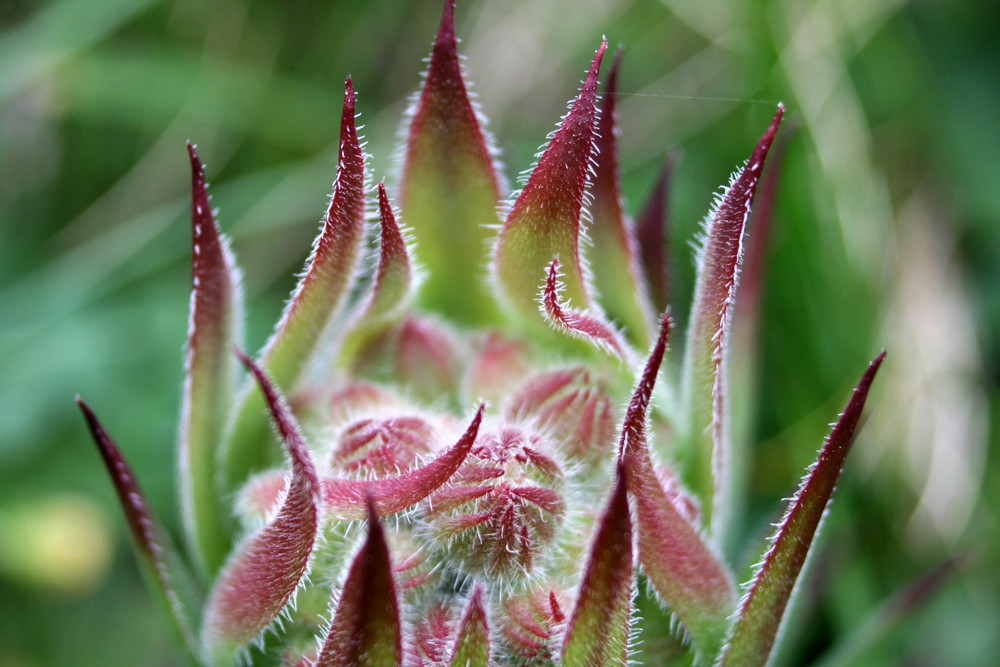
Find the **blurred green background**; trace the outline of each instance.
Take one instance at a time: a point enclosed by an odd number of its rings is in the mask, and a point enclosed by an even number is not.
[[[458,6],[458,28],[469,72],[511,178],[524,169],[574,93],[601,35],[625,47],[619,104],[626,197],[636,212],[670,148],[681,155],[671,191],[675,295],[690,292],[690,240],[716,189],[749,151],[780,99],[787,104],[790,133],[766,277],[751,439],[755,450],[748,535],[763,530],[781,498],[789,495],[868,360],[883,346],[890,351],[868,413],[794,616],[783,664],[808,664],[831,650],[831,638],[852,635],[865,649],[851,665],[985,665],[1000,654],[1000,572],[997,568],[1000,468],[995,445],[1000,362],[1000,5],[974,0],[779,0],[742,2],[715,0],[464,0]],[[173,448],[189,287],[188,169],[183,142],[196,141],[246,279],[249,309],[248,348],[261,346],[306,255],[334,178],[343,78],[353,75],[376,180],[392,173],[400,118],[419,79],[440,15],[440,0],[383,0],[285,3],[245,0],[0,0],[0,665],[178,665],[166,624],[142,588],[114,494],[72,400],[78,392],[93,405],[130,458],[155,508],[176,529]],[[897,628],[877,614],[882,601],[926,571],[959,554],[961,570]]]

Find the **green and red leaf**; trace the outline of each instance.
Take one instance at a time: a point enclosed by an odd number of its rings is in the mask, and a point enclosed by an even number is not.
[[[483,270],[487,266],[486,249],[498,219],[496,210],[502,189],[490,142],[483,129],[483,122],[469,95],[459,59],[454,21],[454,0],[447,0],[422,91],[413,111],[406,148],[402,185],[402,211],[417,240],[416,256],[428,272],[420,297],[427,307],[466,324],[481,323],[495,319],[495,303]]]
[[[216,662],[225,663],[246,647],[274,621],[290,601],[306,577],[318,535],[322,500],[320,483],[311,454],[292,413],[270,379],[261,368],[241,352],[236,353],[256,378],[291,463],[291,478],[281,506],[273,520],[235,549],[215,583],[207,605],[203,628],[206,651]]]
[[[402,639],[397,586],[392,573],[392,565],[387,543],[374,506],[369,503],[368,514],[369,528],[367,538],[353,560],[340,594],[333,620],[316,663],[316,667],[395,667],[402,662]]]
[[[479,665],[489,665],[491,648],[489,623],[484,603],[484,593],[481,585],[476,585],[469,599],[464,616],[458,629],[449,663],[450,667],[465,667]]]
[[[599,525],[590,553],[589,561],[580,586],[575,608],[567,629],[562,652],[562,665],[588,667],[607,665],[622,665],[627,664],[631,606],[634,586],[632,533],[632,520],[629,511],[625,473],[619,465],[614,491]]]
[[[794,496],[771,544],[740,605],[735,624],[719,665],[764,666],[768,661],[786,609],[845,462],[873,380],[886,355],[883,351],[869,365],[813,465]]]
[[[618,151],[618,117],[616,105],[618,76],[622,53],[619,49],[612,65],[603,97],[596,139],[597,150],[596,165],[591,189],[592,199],[590,207],[591,223],[589,235],[592,242],[587,251],[587,258],[598,294],[598,300],[608,318],[623,328],[631,341],[643,349],[649,346],[652,335],[653,312],[642,275],[638,248],[632,221],[625,212],[621,190]]]
[[[678,440],[679,473],[685,485],[699,497],[703,504],[703,521],[717,541],[725,534],[730,472],[729,414],[727,403],[728,378],[726,361],[732,314],[744,244],[746,224],[763,165],[783,115],[784,107],[780,104],[772,122],[756,146],[748,162],[734,177],[726,191],[718,198],[715,209],[705,222],[703,245],[699,254],[695,298],[690,319],[683,368],[683,389],[686,402],[686,422],[682,424],[683,434]]]
[[[338,170],[330,203],[321,232],[316,241],[305,272],[294,292],[273,335],[261,354],[263,368],[277,385],[293,390],[314,356],[329,327],[349,293],[357,271],[365,234],[365,162],[355,123],[355,96],[351,80],[347,79],[342,113]],[[259,394],[248,389],[238,409],[236,421],[224,448],[224,491],[233,491],[253,472],[273,461],[264,407]]]
[[[500,291],[515,312],[532,319],[536,317],[536,297],[554,257],[564,264],[566,296],[579,308],[590,308],[592,304],[580,250],[581,220],[589,177],[595,157],[597,77],[607,44],[603,41],[594,58],[588,75],[579,96],[559,127],[511,208],[500,234],[495,253],[495,274]]]
[[[192,233],[193,285],[190,306],[184,388],[178,446],[180,463],[180,496],[184,526],[196,561],[203,574],[214,574],[222,564],[230,545],[225,538],[228,518],[217,487],[217,458],[232,404],[236,380],[236,364],[230,348],[240,340],[242,320],[242,299],[239,274],[226,238],[219,231],[206,190],[204,168],[193,145],[188,143],[192,174]]]
[[[628,408],[622,430],[620,449],[621,465],[626,474],[628,490],[635,502],[637,513],[639,559],[650,582],[692,637],[696,650],[703,656],[713,656],[720,646],[727,628],[727,619],[735,605],[736,593],[730,572],[699,534],[698,530],[686,517],[686,508],[681,507],[677,498],[666,491],[657,473],[648,448],[646,418],[655,381],[666,350],[669,321],[664,315],[658,337]]]
[[[429,463],[399,476],[373,480],[350,480],[323,478],[322,484],[327,510],[334,517],[344,520],[363,519],[368,511],[366,504],[369,497],[375,516],[384,516],[401,511],[415,504],[439,488],[457,471],[468,455],[475,443],[486,406],[481,405],[466,431],[454,445]]]
[[[155,517],[131,468],[115,442],[107,433],[92,410],[80,397],[76,401],[82,412],[114,485],[137,552],[144,577],[168,615],[189,657],[198,664],[202,664],[197,638],[194,630],[200,603],[200,596],[186,567],[168,536]]]
[[[397,221],[384,186],[380,182],[378,189],[381,234],[380,257],[369,299],[351,325],[350,330],[341,345],[340,355],[343,365],[349,365],[359,348],[397,319],[408,302],[413,288],[414,277],[406,241]]]

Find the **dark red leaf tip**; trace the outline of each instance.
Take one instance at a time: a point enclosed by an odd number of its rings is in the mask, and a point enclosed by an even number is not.
[[[589,96],[595,95],[597,86],[599,72],[604,54],[607,48],[607,40],[602,38],[602,42],[596,52],[589,71],[586,81],[584,85],[583,92]],[[581,98],[585,96],[582,93]]]
[[[769,126],[755,148],[747,167],[747,171],[758,177],[762,170],[765,158],[773,142],[775,136],[783,118],[785,107],[783,103],[779,103],[774,116]]]
[[[200,180],[203,184],[204,176],[204,169],[196,150],[196,147],[189,139],[186,144],[192,169],[192,173],[196,183]]]
[[[312,465],[311,455],[294,418],[277,389],[262,368],[238,347],[234,345],[233,349],[238,358],[256,379],[271,413],[272,419],[282,439],[286,443],[294,465],[308,465],[307,474],[315,479],[316,472]]]
[[[114,441],[106,431],[94,412],[81,397],[77,396],[75,400],[82,412],[115,486],[130,528],[133,533],[137,545],[145,557],[158,561],[159,557],[156,535],[144,496],[129,465]]]
[[[455,0],[446,0],[444,6],[442,17],[434,48],[435,52],[439,50],[455,54],[457,59],[457,42],[454,18]]]
[[[659,332],[657,339],[650,354],[638,385],[630,401],[626,414],[622,431],[620,443],[619,456],[623,456],[628,446],[636,435],[644,432],[645,415],[650,402],[658,373],[664,357],[669,336],[670,326],[670,317],[669,310],[662,313]]]
[[[355,111],[356,97],[355,90],[353,86],[352,77],[348,76],[345,81],[345,97],[344,106],[345,116],[349,110],[352,117]]]

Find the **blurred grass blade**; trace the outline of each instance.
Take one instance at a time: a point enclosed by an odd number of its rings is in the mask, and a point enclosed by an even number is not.
[[[473,590],[457,633],[449,667],[461,667],[490,664],[490,630],[483,599],[484,595],[482,585],[477,585]]]
[[[64,0],[54,3],[48,3],[29,20],[14,30],[6,29],[0,44],[0,102],[18,93],[22,88],[55,71],[65,64],[72,62],[82,53],[133,19],[152,5],[157,4],[157,0],[106,0],[96,3],[91,0]]]
[[[88,405],[79,396],[76,400],[86,420],[114,485],[132,536],[147,583],[169,616],[176,631],[180,637],[187,657],[195,664],[205,664],[200,658],[197,639],[194,630],[201,604],[201,597],[190,574],[175,548],[149,508],[142,490],[130,466]]]
[[[548,276],[541,297],[543,316],[558,330],[567,332],[572,335],[583,339],[602,349],[606,350],[623,360],[629,357],[627,345],[616,330],[601,317],[593,313],[570,308],[569,302],[561,302],[561,294],[564,288],[559,279],[559,259],[554,259],[548,269]]]
[[[457,443],[429,463],[396,477],[374,480],[347,480],[324,478],[322,484],[327,510],[331,516],[344,520],[356,520],[366,517],[366,498],[370,498],[371,511],[375,511],[375,516],[384,516],[406,509],[429,495],[447,481],[459,468],[474,445],[486,406],[480,405],[475,417]]]
[[[619,48],[612,65],[603,97],[595,142],[597,147],[596,164],[591,190],[592,200],[590,207],[591,223],[589,235],[592,242],[587,250],[587,260],[592,271],[594,284],[597,288],[599,303],[608,317],[626,331],[631,341],[643,350],[651,343],[654,315],[642,275],[638,249],[632,222],[625,214],[621,189],[618,148],[617,82],[622,52]]]
[[[395,667],[402,663],[402,641],[397,587],[393,577],[390,556],[384,533],[373,505],[369,503],[368,517],[369,527],[367,539],[353,560],[339,597],[335,614],[315,667]]]
[[[848,404],[826,441],[816,461],[791,502],[761,566],[750,583],[737,615],[737,619],[720,664],[740,667],[767,664],[786,608],[845,461],[872,382],[886,355],[883,351],[871,363],[863,375]]]
[[[669,186],[677,159],[672,152],[664,159],[659,176],[648,199],[636,221],[635,233],[639,249],[639,255],[645,281],[653,308],[658,312],[666,310],[670,302],[669,221]]]
[[[575,609],[570,620],[562,652],[562,666],[592,667],[627,664],[633,582],[632,520],[629,512],[625,472],[619,466],[614,490],[596,533],[585,573],[581,582]]]
[[[180,483],[182,514],[189,542],[202,574],[214,574],[222,564],[231,545],[226,538],[227,515],[217,487],[217,458],[232,404],[236,371],[232,347],[240,341],[242,322],[242,299],[239,274],[227,240],[220,232],[207,195],[204,170],[193,145],[188,143],[192,172],[192,253],[193,273],[181,422],[179,431]]]
[[[308,447],[291,412],[264,371],[241,352],[237,354],[256,378],[291,461],[291,479],[277,515],[264,528],[236,548],[216,580],[206,608],[203,636],[205,647],[214,664],[228,664],[276,619],[305,579],[319,531],[320,509],[322,502],[317,472]]]
[[[416,257],[429,270],[420,297],[425,306],[467,325],[496,320],[496,304],[484,271],[488,242],[498,221],[496,208],[501,196],[501,185],[490,139],[484,134],[482,117],[469,97],[457,49],[454,21],[454,0],[447,0],[423,88],[413,112],[406,148],[402,187],[402,212],[416,239]]]
[[[726,191],[717,200],[714,210],[705,222],[703,245],[699,252],[696,287],[683,364],[683,390],[686,403],[686,422],[682,424],[683,434],[678,440],[679,473],[686,487],[694,492],[703,504],[703,523],[717,541],[721,541],[726,531],[729,485],[730,434],[729,427],[727,354],[733,304],[737,287],[747,219],[766,156],[782,119],[784,107],[780,104],[772,122],[758,143],[746,165],[737,172]]]
[[[736,593],[729,571],[704,541],[664,488],[655,468],[648,449],[646,420],[650,399],[666,347],[670,319],[664,314],[659,335],[628,408],[622,430],[620,449],[621,465],[626,474],[628,491],[635,501],[637,513],[639,559],[650,582],[690,634],[697,652],[703,656],[713,656],[718,649],[725,635],[728,617],[735,605]]]
[[[502,228],[495,253],[495,264],[498,287],[513,311],[533,321],[537,318],[536,296],[554,257],[564,264],[565,295],[578,309],[592,307],[584,266],[580,254],[581,217],[585,200],[585,192],[595,153],[595,136],[597,76],[607,44],[602,42],[594,58],[588,75],[580,94],[548,145],[513,205]]]
[[[863,663],[867,656],[898,629],[904,626],[904,622],[923,609],[931,599],[944,587],[950,583],[965,565],[966,557],[955,556],[934,567],[900,589],[881,605],[858,623],[849,635],[835,644],[830,653],[817,663],[815,667],[850,667]]]
[[[341,366],[349,366],[359,348],[376,336],[401,315],[413,290],[414,277],[406,242],[397,222],[383,184],[379,184],[378,189],[381,232],[380,259],[370,297],[353,322],[341,346]]]
[[[261,354],[263,368],[276,384],[292,391],[313,357],[331,321],[346,297],[354,279],[365,233],[365,164],[355,122],[355,93],[348,77],[342,113],[338,170],[333,193],[322,230],[316,241],[304,275],[295,290],[274,333]],[[251,472],[267,465],[274,458],[269,450],[270,437],[261,396],[249,386],[237,411],[234,424],[223,451],[223,492],[231,492],[243,482]]]

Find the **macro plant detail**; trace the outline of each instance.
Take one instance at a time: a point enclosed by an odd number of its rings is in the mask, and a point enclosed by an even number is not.
[[[660,662],[732,665],[766,665],[780,636],[782,619],[837,481],[883,353],[871,362],[783,516],[750,581],[738,586],[737,567],[724,556],[737,508],[729,386],[731,341],[751,204],[784,113],[781,107],[706,219],[698,251],[695,293],[684,342],[674,360],[665,279],[662,208],[653,200],[639,224],[625,213],[619,180],[615,96],[621,57],[616,57],[602,94],[598,80],[607,45],[600,43],[579,93],[521,185],[509,198],[494,149],[465,84],[454,27],[454,0],[447,0],[423,86],[412,108],[399,184],[372,188],[357,127],[353,81],[346,81],[336,179],[325,219],[301,278],[269,342],[254,356],[243,353],[241,275],[209,202],[203,165],[191,144],[193,281],[178,448],[183,541],[177,546],[156,520],[125,457],[85,402],[78,400],[119,496],[143,566],[191,664],[396,665],[560,664],[617,665],[634,660],[650,622],[639,617],[636,598],[647,594],[671,614],[674,642]]]

